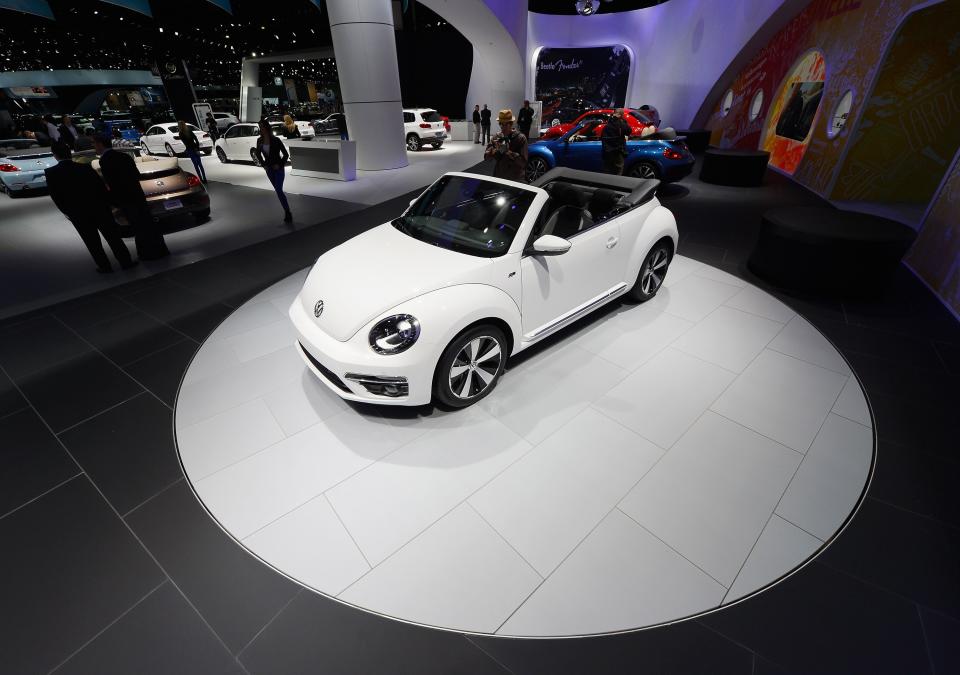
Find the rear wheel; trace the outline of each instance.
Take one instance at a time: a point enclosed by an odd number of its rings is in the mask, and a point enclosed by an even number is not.
[[[441,142],[437,143],[433,143],[432,145],[435,150],[441,148],[443,144]]]
[[[203,149],[203,153],[205,156],[209,156],[212,152],[212,148],[205,148],[207,149]]]
[[[406,141],[406,146],[408,150],[413,151],[419,151],[421,148],[421,141],[419,137],[415,134],[408,134]]]
[[[228,159],[225,152],[222,147],[216,148],[216,153],[219,161],[224,164],[229,163]]]
[[[540,157],[531,157],[526,164],[525,174],[528,182],[533,182],[549,170],[549,167],[546,161]]]
[[[636,282],[628,293],[629,297],[638,302],[644,302],[654,297],[661,287],[671,261],[671,247],[664,241],[660,241],[649,251],[641,267]]]
[[[434,378],[434,398],[450,408],[465,408],[485,397],[496,387],[505,367],[507,342],[503,331],[494,325],[482,324],[463,332],[452,340],[439,359]]]
[[[253,147],[250,150],[250,155],[251,159],[255,166],[262,167],[260,160],[256,151]]]
[[[636,163],[629,169],[628,174],[629,176],[647,179],[656,179],[660,176],[658,170],[652,163],[642,161]]]
[[[149,156],[150,154],[148,147],[145,142],[141,142],[141,155],[145,156]]]
[[[169,157],[176,157],[176,153],[175,152],[169,143],[165,143],[165,148],[166,152]]]

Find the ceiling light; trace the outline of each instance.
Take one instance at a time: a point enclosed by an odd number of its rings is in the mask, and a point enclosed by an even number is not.
[[[599,7],[599,0],[576,0],[575,6],[578,14],[585,16],[590,16],[595,14]]]

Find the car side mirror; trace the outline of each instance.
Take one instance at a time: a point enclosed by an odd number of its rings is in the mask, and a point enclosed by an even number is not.
[[[534,241],[532,249],[536,255],[551,256],[565,254],[571,247],[571,243],[567,240],[554,235],[543,235]]]

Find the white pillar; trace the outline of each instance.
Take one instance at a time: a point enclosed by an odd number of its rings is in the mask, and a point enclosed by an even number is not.
[[[357,168],[363,170],[379,170],[403,167],[408,165],[405,143],[399,78],[391,0],[326,0],[340,86],[350,139],[357,142]]]

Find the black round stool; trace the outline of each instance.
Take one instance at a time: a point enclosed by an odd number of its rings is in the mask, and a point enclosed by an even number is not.
[[[761,186],[769,159],[769,152],[757,150],[722,149],[714,147],[710,147],[705,151],[699,179],[705,182],[729,186],[746,187]]]

